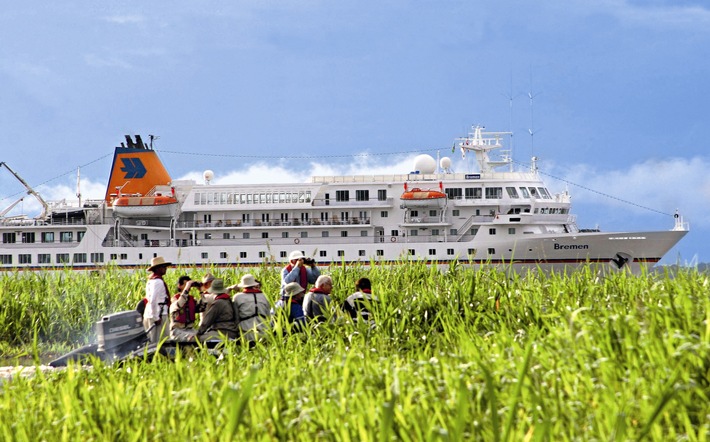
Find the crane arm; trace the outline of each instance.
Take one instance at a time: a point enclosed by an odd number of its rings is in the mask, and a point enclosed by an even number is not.
[[[39,194],[21,177],[12,169],[4,162],[0,162],[0,167],[3,166],[26,188],[28,194],[34,196],[42,206],[42,212],[38,217],[42,219],[46,218],[49,213],[49,206]]]

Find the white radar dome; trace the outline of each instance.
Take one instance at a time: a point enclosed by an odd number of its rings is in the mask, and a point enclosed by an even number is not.
[[[452,162],[450,158],[448,157],[444,157],[440,159],[440,166],[442,169],[447,170],[451,167]]]
[[[436,160],[431,156],[426,154],[422,154],[417,156],[414,161],[414,170],[417,171],[421,174],[433,174],[436,169]]]
[[[206,182],[209,183],[214,177],[214,172],[211,170],[205,170],[203,173],[203,177]]]

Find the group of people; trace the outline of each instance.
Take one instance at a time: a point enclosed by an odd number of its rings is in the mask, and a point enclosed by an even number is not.
[[[161,257],[154,257],[148,270],[150,274],[146,286],[146,295],[137,308],[143,315],[143,325],[151,342],[156,343],[166,337],[180,341],[204,341],[224,337],[234,339],[241,337],[252,343],[269,329],[272,317],[281,308],[298,331],[310,320],[323,322],[332,316],[334,304],[331,295],[333,280],[329,275],[322,275],[315,261],[299,251],[293,251],[289,256],[289,263],[282,269],[280,295],[273,309],[268,298],[261,290],[261,283],[251,274],[244,274],[238,284],[226,287],[223,280],[208,273],[199,281],[192,280],[189,276],[179,276],[177,291],[172,297],[163,277],[172,264]],[[378,300],[372,295],[370,280],[361,277],[356,283],[356,291],[343,302],[342,309],[353,321],[372,321],[372,304]],[[190,293],[195,288],[200,292],[199,300]],[[198,326],[198,314],[201,315]]]

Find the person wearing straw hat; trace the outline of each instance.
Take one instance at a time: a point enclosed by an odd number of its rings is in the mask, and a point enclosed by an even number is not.
[[[275,306],[275,310],[282,308],[288,308],[288,321],[295,326],[295,331],[300,331],[307,320],[302,307],[305,291],[298,282],[293,282],[288,284],[284,288],[284,294]]]
[[[171,322],[170,329],[170,335],[172,339],[185,342],[194,341],[197,331],[195,327],[196,313],[200,311],[200,306],[194,297],[190,293],[191,288],[199,288],[199,282],[191,280],[188,275],[183,275],[178,280],[178,293],[174,295],[169,310]]]
[[[208,292],[209,295],[214,296],[214,300],[208,304],[202,318],[198,329],[197,338],[201,341],[206,341],[212,339],[218,339],[224,337],[235,339],[238,335],[238,329],[232,304],[228,291],[224,286],[224,279],[216,278],[212,282]]]
[[[271,314],[271,306],[269,301],[260,288],[260,284],[252,274],[246,274],[241,277],[240,283],[235,286],[242,291],[232,296],[232,303],[234,310],[237,324],[241,332],[242,337],[251,343],[255,342],[259,336],[262,336],[268,328]],[[232,291],[235,287],[233,286],[228,288]]]
[[[162,256],[158,256],[151,259],[151,265],[146,269],[151,273],[146,284],[146,301],[143,319],[143,324],[151,343],[157,343],[162,338],[167,336],[168,324],[168,310],[170,302],[170,297],[168,288],[163,278],[166,273],[168,268],[173,263],[167,262]]]

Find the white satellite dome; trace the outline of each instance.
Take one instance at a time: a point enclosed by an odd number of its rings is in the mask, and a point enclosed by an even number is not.
[[[206,182],[209,183],[214,177],[214,172],[211,170],[205,170],[203,173],[203,177]]]
[[[422,154],[415,157],[414,164],[414,170],[422,174],[433,174],[436,169],[436,160],[431,156],[426,154]]]
[[[452,162],[450,158],[448,157],[444,157],[440,159],[440,167],[445,170],[446,170],[450,169]]]

